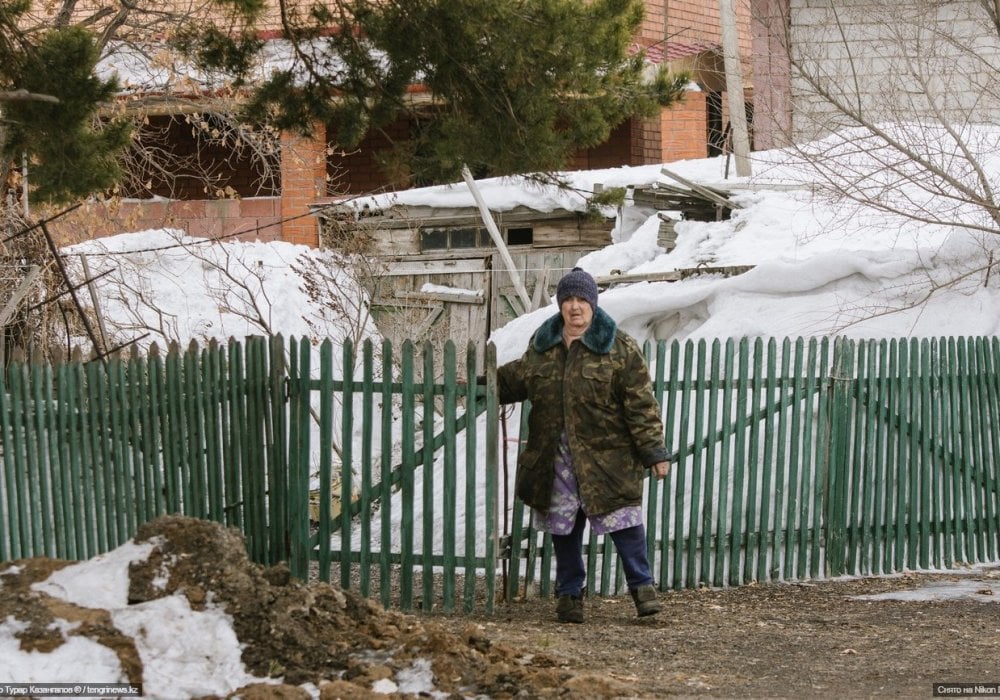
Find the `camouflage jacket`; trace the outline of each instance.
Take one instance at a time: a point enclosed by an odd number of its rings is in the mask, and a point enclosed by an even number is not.
[[[554,464],[561,433],[566,430],[584,509],[589,515],[604,514],[628,505],[640,505],[646,468],[667,458],[659,404],[654,397],[647,364],[635,340],[618,329],[613,319],[598,307],[584,336],[567,349],[562,339],[563,319],[557,314],[546,321],[534,334],[522,358],[498,368],[499,399],[503,403],[531,400],[527,445],[518,459],[515,492],[527,505],[545,511],[549,510],[554,478]]]

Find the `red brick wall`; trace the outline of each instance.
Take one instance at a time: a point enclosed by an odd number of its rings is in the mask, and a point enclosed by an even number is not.
[[[662,146],[661,161],[668,162],[677,160],[705,158],[708,154],[707,144],[706,96],[705,92],[688,92],[681,102],[662,112],[661,119]]]
[[[633,126],[628,165],[639,165],[662,162],[662,148],[661,119],[654,118],[647,120],[633,119]]]
[[[175,200],[127,201],[111,205],[94,202],[86,203],[72,213],[53,222],[49,229],[62,245],[115,234],[163,228],[180,229],[195,237],[217,237],[224,236],[241,240],[280,240],[280,197],[264,197],[240,199],[179,201]]]
[[[281,239],[292,243],[318,246],[318,220],[310,214],[310,204],[327,194],[327,161],[326,130],[323,125],[315,125],[313,137],[306,138],[287,133],[282,135],[282,156]]]
[[[646,46],[664,39],[667,20],[668,4],[669,0],[646,0],[644,17],[637,40],[641,45]]]
[[[658,22],[662,32],[662,19],[656,20],[650,18],[658,12],[656,6],[666,3],[668,13],[665,32],[668,41],[679,43],[721,43],[721,31],[719,3],[715,0],[647,0],[647,22],[653,23]],[[750,0],[734,0],[737,18],[740,53],[744,60],[744,65],[748,67],[751,54],[750,7]]]

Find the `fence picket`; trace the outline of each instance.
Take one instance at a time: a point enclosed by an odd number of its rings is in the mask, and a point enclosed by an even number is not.
[[[0,371],[0,435],[4,446],[2,458],[3,466],[3,488],[0,493],[4,497],[0,503],[4,517],[0,519],[3,523],[2,533],[10,533],[0,539],[0,561],[13,560],[23,557],[19,536],[23,531],[21,526],[20,501],[19,492],[22,484],[15,460],[13,432],[16,428],[12,421],[13,410],[7,377],[9,370]]]
[[[988,414],[984,412],[983,425],[994,427],[984,431],[989,439],[989,458],[984,460],[984,498],[987,527],[987,545],[986,558],[993,560],[997,559],[998,543],[998,520],[1000,512],[996,498],[997,494],[997,466],[1000,462],[1000,438],[995,427],[1000,424],[1000,399],[997,388],[997,370],[995,350],[997,339],[993,338],[988,342],[984,339],[982,351],[984,376],[983,381],[987,394]]]
[[[763,413],[761,428],[763,432],[763,441],[761,462],[762,468],[760,495],[758,549],[756,580],[765,581],[772,578],[768,564],[776,527],[771,517],[773,504],[771,500],[775,437],[774,423],[777,419],[776,414],[770,408],[775,405],[777,394],[776,371],[777,363],[776,353],[777,347],[774,338],[769,338],[766,345],[766,355],[765,374],[761,388],[763,404],[769,409]]]
[[[699,536],[699,526],[701,522],[702,489],[704,480],[704,474],[709,468],[703,468],[703,460],[704,447],[700,441],[693,441],[691,461],[691,486],[690,505],[688,517],[687,550],[687,573],[686,586],[692,589],[700,582],[699,574],[702,570],[702,563],[707,557],[707,549],[701,547],[702,541]],[[699,339],[696,345],[695,372],[696,381],[691,385],[694,395],[694,412],[692,428],[695,436],[705,433],[704,421],[706,390],[704,379],[706,370],[706,344],[704,339]]]
[[[340,508],[339,525],[342,554],[340,561],[340,575],[341,587],[350,588],[351,576],[352,525],[353,479],[354,386],[355,367],[353,342],[346,340],[343,346],[342,360],[343,384],[341,403],[341,422],[342,428],[340,449],[341,463],[339,474],[340,484]],[[328,381],[332,381],[332,346],[328,346],[327,356],[323,363],[323,370],[327,375]],[[329,441],[321,441],[321,456],[329,453]],[[327,410],[333,410],[331,405]]]
[[[679,589],[685,585],[685,570],[684,563],[686,551],[686,542],[692,538],[692,533],[684,528],[694,523],[689,519],[685,519],[686,514],[685,503],[687,492],[687,468],[676,470],[674,482],[673,535],[673,562],[672,566],[674,587]],[[688,458],[686,427],[690,420],[693,364],[692,360],[694,345],[690,339],[684,343],[680,367],[680,383],[675,394],[679,394],[679,409],[678,420],[681,427],[676,453],[678,464],[687,464]]]
[[[761,408],[761,398],[763,394],[763,342],[760,337],[753,340],[752,363],[753,367],[749,381],[750,410],[748,432],[749,441],[747,459],[748,464],[747,477],[746,504],[744,516],[742,521],[743,533],[744,566],[741,582],[748,583],[754,580],[756,568],[753,557],[760,544],[759,538],[760,532],[758,522],[758,484],[760,467],[758,458],[759,444],[759,435],[767,407]]]
[[[860,422],[855,439],[860,441],[863,435],[863,446],[855,451],[856,469],[859,474],[854,490],[858,505],[859,516],[856,525],[860,531],[858,542],[858,567],[853,570],[868,574],[874,573],[873,563],[877,560],[877,554],[873,549],[873,543],[877,541],[875,532],[876,524],[874,494],[880,486],[876,473],[878,461],[875,440],[877,433],[879,405],[877,378],[878,347],[868,342],[865,352],[864,363],[859,359],[858,368],[864,367],[863,379],[858,386],[858,413]]]
[[[789,433],[781,439],[788,441],[788,457],[787,480],[784,492],[785,502],[783,548],[785,555],[784,578],[792,579],[795,563],[793,554],[796,550],[796,545],[802,534],[796,527],[797,514],[800,509],[800,504],[807,496],[802,490],[802,481],[805,475],[805,470],[800,474],[800,456],[803,445],[802,414],[795,408],[804,401],[802,376],[803,370],[803,356],[801,343],[797,340],[794,344],[786,345],[786,352],[791,353],[790,366],[792,368],[789,380],[790,387],[790,399],[786,402],[787,410],[791,413],[787,425]]]
[[[480,414],[478,382],[473,380],[477,375],[478,360],[475,346],[471,340],[466,349],[466,376],[468,380],[467,402],[463,428],[466,439],[465,459],[464,570],[463,612],[472,612],[475,605],[476,563],[476,519],[472,516],[476,511],[478,460],[478,440],[477,419]],[[508,600],[514,599],[517,589],[518,569],[516,556],[522,540],[520,528],[523,521],[523,511],[515,505],[512,520],[514,527],[512,531],[511,560],[512,571],[508,596]],[[529,549],[526,559],[528,572],[532,570],[533,559],[530,547],[534,542],[533,533],[529,530]],[[507,445],[503,446],[506,464]]]
[[[404,341],[402,349],[402,394],[401,398],[402,421],[401,419],[403,460],[401,486],[401,505],[400,536],[401,558],[400,608],[404,611],[412,610],[413,600],[414,539],[414,489],[415,395],[414,362],[414,344],[410,341]]]
[[[975,466],[971,475],[974,480],[973,492],[975,497],[977,539],[976,561],[984,560],[988,555],[989,549],[992,509],[989,505],[986,474],[989,458],[988,435],[993,430],[984,430],[983,425],[989,425],[983,421],[989,414],[987,404],[988,399],[983,365],[984,358],[981,338],[970,338],[972,364],[975,369],[972,381],[974,387],[972,425],[975,449]]]
[[[456,407],[458,398],[456,364],[456,350],[454,342],[449,339],[445,344],[442,366],[443,376],[442,410],[444,425],[444,437],[441,510],[442,516],[442,550],[443,566],[442,609],[446,612],[454,612],[456,562],[455,541],[456,534],[455,523],[458,515],[456,486],[457,476],[457,433],[456,428],[457,418]]]
[[[423,374],[422,378],[423,396],[421,404],[421,422],[423,435],[422,446],[422,534],[421,579],[422,585],[421,606],[426,612],[433,608],[433,561],[435,525],[434,454],[433,446],[434,440],[435,397],[434,392],[435,367],[433,345],[428,339],[423,346]]]
[[[66,550],[64,537],[66,533],[65,515],[62,510],[62,499],[59,492],[61,466],[59,445],[55,439],[58,434],[58,419],[53,390],[53,368],[49,363],[40,367],[36,366],[33,379],[35,388],[35,407],[37,420],[38,440],[40,460],[39,471],[42,500],[41,506],[44,538],[49,556],[63,558]]]
[[[934,486],[931,480],[930,463],[934,437],[934,428],[932,420],[933,397],[931,388],[932,374],[933,346],[924,338],[920,343],[921,362],[920,367],[920,434],[921,438],[920,463],[920,486],[918,559],[922,568],[929,568],[931,560],[931,547],[933,540],[932,521],[932,492]],[[937,564],[936,554],[934,559]]]
[[[361,466],[360,503],[371,504],[373,496],[372,487],[374,415],[374,351],[371,339],[365,339],[362,348],[362,401]],[[370,597],[371,590],[371,518],[362,518],[360,525],[360,546],[359,557],[360,573],[359,588],[363,596]]]
[[[820,367],[819,372],[820,384],[817,402],[817,425],[821,426],[822,433],[816,441],[816,462],[812,483],[811,502],[812,523],[810,531],[810,576],[815,578],[830,571],[821,557],[823,543],[822,528],[829,525],[824,520],[823,500],[826,496],[825,487],[828,472],[830,468],[830,428],[828,418],[828,399],[830,392],[829,384],[824,380],[828,375],[830,352],[830,343],[828,338],[823,338],[818,352]]]
[[[160,460],[161,447],[165,452],[166,447],[163,434],[159,427],[162,423],[161,414],[163,391],[162,379],[164,368],[158,348],[155,344],[149,352],[147,381],[148,391],[147,411],[144,415],[148,421],[146,425],[149,430],[148,451],[147,458],[149,462],[151,474],[153,503],[153,512],[158,515],[168,512],[164,473]]]
[[[381,528],[380,532],[382,545],[379,558],[381,587],[380,595],[383,606],[389,607],[391,599],[391,590],[387,583],[390,579],[391,548],[385,545],[391,541],[392,524],[391,520],[392,510],[391,487],[392,466],[393,380],[393,354],[390,342],[386,339],[382,345],[382,360],[381,424],[380,501]]]
[[[705,472],[704,505],[701,518],[701,546],[703,554],[701,564],[700,581],[702,585],[709,585],[712,580],[713,565],[718,556],[718,543],[720,539],[713,529],[713,515],[717,509],[716,504],[721,496],[714,490],[715,478],[716,440],[709,440],[705,452]],[[707,384],[705,388],[708,393],[708,411],[706,425],[709,432],[716,431],[719,412],[719,393],[717,389],[720,378],[721,344],[716,338],[710,347],[710,367]],[[681,464],[674,464],[672,470],[683,468]],[[659,367],[665,364],[661,358]]]
[[[332,460],[336,448],[333,438],[333,405],[334,401],[332,357],[332,342],[328,339],[321,342],[319,358],[319,389],[320,393],[319,418],[319,468],[317,492],[318,513],[315,518],[318,527],[317,536],[320,543],[330,542],[332,512],[331,508],[333,495]],[[329,581],[331,574],[331,547],[320,545],[318,553],[319,576],[322,581]],[[348,529],[341,533],[342,567],[349,566],[349,559],[347,555],[351,546]],[[345,364],[345,384],[349,383],[348,369]],[[303,413],[307,411],[308,400],[303,398]],[[307,431],[310,424],[306,423],[301,429]],[[302,456],[306,457],[311,454],[311,450]],[[311,396],[311,392],[306,392],[305,397]],[[341,499],[342,512],[344,503]],[[347,394],[345,389],[345,404]],[[342,499],[343,494],[337,495]]]

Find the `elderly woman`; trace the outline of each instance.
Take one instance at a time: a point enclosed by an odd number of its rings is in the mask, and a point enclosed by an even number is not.
[[[515,492],[532,509],[535,526],[551,534],[556,561],[557,616],[560,622],[582,623],[584,618],[582,598],[586,574],[582,553],[583,532],[588,522],[596,534],[609,534],[615,544],[639,617],[661,612],[647,556],[642,507],[643,483],[647,468],[660,480],[669,470],[659,406],[653,394],[647,364],[635,340],[618,329],[613,319],[598,306],[598,287],[592,275],[576,267],[559,281],[556,296],[560,312],[545,321],[532,337],[522,358],[497,369],[500,402],[532,401],[527,444],[518,461]]]

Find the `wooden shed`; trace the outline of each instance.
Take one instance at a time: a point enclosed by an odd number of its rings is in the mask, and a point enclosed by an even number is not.
[[[476,206],[437,207],[420,204],[396,204],[382,208],[322,201],[313,208],[320,223],[320,245],[357,252],[378,262],[378,271],[367,282],[378,327],[394,345],[404,339],[430,340],[439,350],[449,338],[462,353],[470,340],[483,350],[491,332],[519,315],[548,304],[560,276],[587,253],[609,245],[615,217],[566,209],[540,210],[525,206],[493,212],[493,218],[530,300],[530,308],[525,308],[513,279]]]

